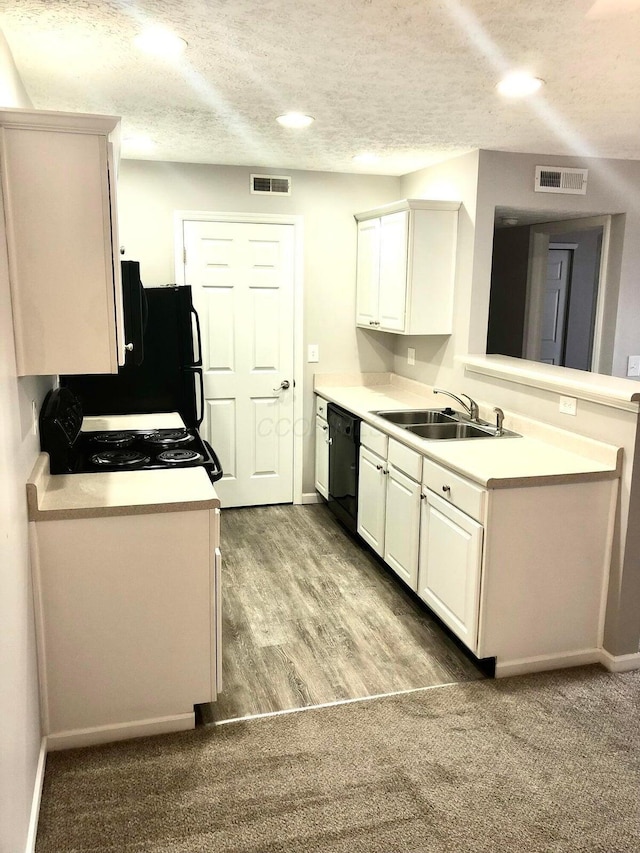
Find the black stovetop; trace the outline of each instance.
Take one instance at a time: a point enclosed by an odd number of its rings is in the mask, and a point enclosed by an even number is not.
[[[75,462],[73,467],[76,472],[111,471],[130,470],[146,470],[162,468],[206,466],[216,468],[211,450],[202,440],[196,431],[183,429],[160,429],[156,430],[127,430],[96,432],[80,432],[73,446]]]
[[[117,430],[94,432],[81,432],[83,418],[81,401],[68,389],[60,388],[51,391],[45,400],[40,415],[40,428],[41,448],[50,456],[50,470],[51,474],[109,471],[166,469],[203,466],[213,483],[221,478],[222,471],[218,458],[209,444],[202,439],[196,429],[177,428],[169,429]]]

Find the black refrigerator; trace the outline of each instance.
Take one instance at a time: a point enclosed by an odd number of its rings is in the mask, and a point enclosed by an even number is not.
[[[201,337],[198,315],[193,306],[190,286],[169,285],[155,288],[135,288],[135,277],[140,275],[137,262],[123,262],[123,275],[125,306],[125,335],[128,342],[135,337],[133,327],[140,327],[142,347],[138,341],[127,355],[127,362],[115,375],[69,375],[60,377],[60,384],[79,396],[85,415],[132,414],[178,411],[187,427],[197,429],[202,422],[204,407]],[[125,264],[136,264],[127,268],[125,281]]]

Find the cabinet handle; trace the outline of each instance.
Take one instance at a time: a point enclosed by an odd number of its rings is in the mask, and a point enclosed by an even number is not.
[[[383,470],[383,466],[379,464],[375,466],[379,472]]]
[[[323,427],[322,425],[322,430],[325,431],[329,430],[328,429],[328,425],[324,425]]]
[[[451,489],[449,485],[443,485],[442,487],[442,491],[445,493],[450,493]]]
[[[420,500],[424,500],[426,497],[426,496],[422,491],[420,494]]]

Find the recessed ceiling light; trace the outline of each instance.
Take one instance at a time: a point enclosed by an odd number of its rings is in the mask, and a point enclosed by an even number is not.
[[[187,48],[187,42],[167,28],[159,25],[156,25],[145,28],[138,36],[134,38],[134,44],[141,50],[147,53],[164,57],[168,56],[172,57],[180,54]]]
[[[315,119],[311,116],[297,112],[292,112],[277,116],[276,120],[283,126],[290,128],[303,128],[312,124]]]
[[[497,84],[496,88],[501,95],[512,98],[523,97],[533,94],[540,89],[544,82],[541,78],[535,77],[528,72],[516,71],[508,74]]]
[[[372,152],[363,152],[363,153],[356,155],[352,158],[354,162],[363,165],[371,165],[379,162],[380,158],[378,155]]]

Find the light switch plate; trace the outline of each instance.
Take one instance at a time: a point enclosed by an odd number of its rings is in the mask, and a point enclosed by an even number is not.
[[[575,416],[577,411],[577,402],[576,398],[565,396],[560,396],[559,409],[560,412],[566,414]]]
[[[415,365],[415,348],[412,347],[408,347],[408,351],[407,360],[408,365]]]
[[[627,377],[636,377],[640,376],[640,355],[636,355],[630,356],[628,358]]]
[[[308,363],[317,363],[319,360],[319,346],[311,343],[308,347],[308,357],[307,359]]]

